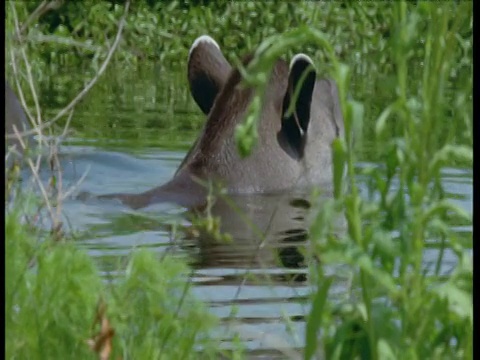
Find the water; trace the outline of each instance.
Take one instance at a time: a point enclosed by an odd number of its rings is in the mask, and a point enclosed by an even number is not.
[[[185,210],[169,204],[158,204],[135,212],[114,201],[67,199],[63,205],[65,222],[78,239],[78,243],[94,257],[105,275],[118,274],[120,260],[127,257],[135,247],[146,247],[160,256],[184,256],[193,267],[192,279],[195,295],[209,303],[211,311],[222,319],[236,320],[223,323],[217,333],[227,348],[234,332],[239,332],[251,356],[283,357],[292,355],[289,351],[302,348],[304,343],[305,317],[309,310],[306,300],[310,291],[302,250],[305,246],[305,223],[308,213],[305,203],[297,200],[303,193],[277,196],[255,196],[236,199],[241,211],[236,211],[223,202],[212,209],[213,213],[222,215],[222,228],[234,236],[231,242],[214,242],[210,235],[181,233],[172,239],[172,227],[176,224],[190,225],[188,214]],[[147,68],[118,74],[113,70],[77,110],[72,121],[72,128],[77,130],[60,149],[65,186],[74,186],[83,175],[86,176],[77,189],[95,194],[117,192],[138,193],[159,185],[170,179],[196,137],[204,117],[188,95],[186,81],[182,74],[172,75],[154,66],[153,77]],[[472,212],[472,169],[447,169],[441,174],[449,197],[467,211]],[[350,280],[335,269],[330,269],[337,279],[332,290],[333,294],[340,294]],[[455,263],[456,257],[452,252],[446,251],[443,266],[446,273]],[[439,250],[432,248],[425,253],[425,264],[435,263]],[[456,232],[471,235],[471,228],[459,226]],[[47,106],[56,107],[55,100],[49,97]],[[246,214],[248,221],[238,214]],[[370,106],[382,106],[375,103]]]

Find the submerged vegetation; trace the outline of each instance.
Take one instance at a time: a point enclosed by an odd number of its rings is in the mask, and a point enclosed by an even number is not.
[[[472,166],[472,2],[344,2],[160,2],[134,1],[127,15],[122,38],[111,65],[113,69],[142,68],[157,62],[170,71],[183,67],[191,42],[205,32],[217,39],[228,58],[235,60],[242,53],[255,50],[260,43],[265,45],[245,71],[246,81],[262,90],[271,61],[279,54],[308,53],[321,71],[337,79],[345,122],[346,138],[334,142],[334,199],[320,203],[313,200],[314,221],[309,234],[311,245],[307,251],[312,288],[311,309],[306,326],[304,359],[322,354],[328,359],[390,359],[473,358],[472,247],[471,231],[462,236],[453,227],[472,224],[471,214],[450,202],[440,176],[445,166]],[[66,236],[58,239],[26,226],[35,212],[28,197],[17,196],[6,214],[6,357],[66,358],[72,356],[87,358],[96,352],[100,358],[197,358],[199,352],[207,357],[218,358],[219,342],[208,337],[217,322],[188,290],[188,266],[167,256],[161,259],[145,250],[134,250],[124,273],[106,282],[90,257]],[[39,101],[42,108],[57,94],[54,104],[62,106],[82,88],[59,70],[62,66],[85,66],[86,77],[93,76],[106,56],[114,38],[124,9],[122,3],[114,1],[69,2],[44,12],[37,18],[30,16],[41,2],[19,2],[14,5],[22,25],[21,40],[15,35],[11,4],[7,4],[6,79],[13,83],[9,52],[24,48],[30,54],[31,70],[42,91]],[[324,269],[330,266],[338,267],[352,278],[351,291],[340,300],[328,297],[332,278]],[[245,152],[255,142],[255,106],[236,137]],[[87,123],[72,125],[88,136],[90,127],[106,136],[117,136],[113,126],[97,127]],[[442,265],[446,252],[452,252],[457,260],[453,269],[445,270]],[[337,218],[345,216],[347,231],[339,234],[333,227]],[[425,264],[425,250],[438,251],[435,264]],[[160,124],[160,128],[200,127],[202,124]],[[171,98],[186,97],[185,89],[174,89]],[[56,68],[61,75],[57,79],[43,78],[43,73],[54,73]],[[107,93],[107,87],[100,79],[94,91]],[[26,89],[27,78],[19,76],[19,84]],[[358,161],[368,159],[370,165],[358,167]],[[27,103],[33,102],[32,96],[26,93]]]

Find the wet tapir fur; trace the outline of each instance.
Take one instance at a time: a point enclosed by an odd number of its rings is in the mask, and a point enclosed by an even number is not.
[[[188,55],[188,78],[192,96],[207,118],[199,137],[185,157],[172,179],[163,185],[140,194],[112,194],[101,196],[105,198],[116,198],[132,208],[141,208],[157,202],[172,202],[189,208],[200,205],[205,201],[208,190],[202,182],[208,181],[221,182],[229,193],[263,193],[284,191],[332,182],[331,153],[332,140],[343,134],[343,122],[336,85],[332,80],[316,78],[316,72],[311,59],[302,53],[294,56],[289,65],[281,58],[275,62],[269,78],[258,124],[258,141],[249,157],[240,158],[234,136],[236,126],[244,120],[247,108],[254,95],[254,90],[241,85],[242,76],[237,69],[233,69],[222,53],[217,43],[210,37],[204,35],[195,40]],[[290,115],[289,110],[295,89],[300,86],[299,95]],[[245,66],[250,61],[250,57],[244,61]]]

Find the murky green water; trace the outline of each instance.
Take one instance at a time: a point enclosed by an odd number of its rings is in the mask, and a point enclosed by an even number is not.
[[[305,314],[309,311],[305,302],[310,290],[301,249],[305,244],[305,218],[307,214],[302,202],[294,201],[296,194],[275,197],[248,197],[238,202],[242,212],[253,222],[254,226],[227,207],[213,209],[218,214],[222,214],[224,229],[233,234],[232,243],[216,243],[207,236],[187,237],[174,231],[176,223],[189,224],[185,211],[172,205],[160,204],[135,212],[114,201],[68,199],[64,204],[66,222],[76,234],[80,245],[84,247],[97,259],[106,277],[115,276],[134,247],[147,247],[161,256],[185,256],[193,267],[192,279],[195,293],[210,304],[211,311],[223,319],[236,318],[237,325],[222,325],[217,334],[228,342],[234,331],[240,331],[247,348],[259,355],[267,351],[284,347],[301,348],[304,342]],[[123,72],[112,67],[106,76],[76,110],[72,120],[73,133],[62,146],[61,152],[65,186],[73,185],[86,173],[85,178],[77,189],[95,194],[115,192],[140,192],[159,185],[169,180],[196,137],[204,118],[189,94],[185,74],[171,72],[158,65],[150,65]],[[47,80],[43,83],[43,101],[52,113],[79,90],[85,75],[78,69],[71,69],[59,75],[63,82]],[[472,169],[448,169],[442,173],[449,197],[468,211],[472,211]],[[386,105],[387,97],[372,96],[375,82],[382,78],[366,82],[357,76],[354,89],[355,97],[365,102],[367,120],[373,109]],[[333,293],[341,293],[348,279],[337,269],[330,269],[339,278]],[[456,257],[447,251],[443,266],[447,272],[455,262]],[[437,250],[433,248],[426,252],[425,263],[435,262]],[[364,151],[359,167],[371,162],[368,151]],[[468,237],[472,228],[459,226],[456,230]],[[363,145],[368,150],[372,145],[365,138]]]

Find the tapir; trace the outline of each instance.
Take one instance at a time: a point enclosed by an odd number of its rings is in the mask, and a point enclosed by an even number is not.
[[[108,194],[99,197],[120,199],[127,206],[136,209],[160,202],[168,202],[191,208],[204,204],[209,191],[207,183],[220,183],[227,193],[235,194],[276,193],[332,182],[332,155],[331,144],[336,137],[343,136],[344,127],[336,83],[332,80],[318,77],[312,59],[304,54],[296,54],[289,63],[279,58],[274,64],[267,83],[258,123],[258,140],[250,155],[244,158],[239,155],[235,138],[235,129],[245,118],[248,107],[255,95],[255,89],[244,85],[240,69],[233,68],[223,55],[217,42],[206,34],[194,40],[189,52],[187,73],[190,90],[193,98],[207,118],[200,135],[185,157],[171,180],[160,186],[139,194]],[[242,64],[246,67],[253,57],[247,55]]]

